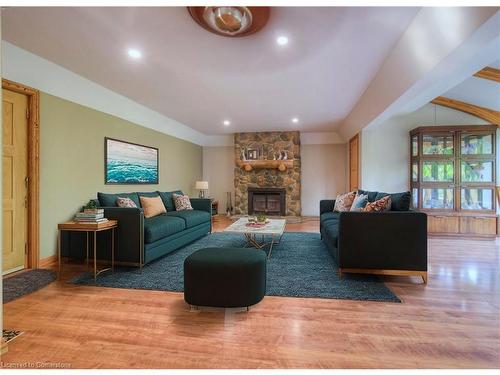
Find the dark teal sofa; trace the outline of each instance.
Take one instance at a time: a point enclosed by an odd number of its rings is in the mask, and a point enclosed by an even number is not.
[[[118,220],[118,226],[115,237],[115,261],[120,263],[141,266],[184,246],[211,232],[212,228],[211,219],[211,212],[212,208],[210,199],[190,198],[193,210],[183,211],[176,211],[172,198],[173,193],[182,194],[182,191],[162,192],[157,191],[153,192],[141,192],[112,194],[99,192],[96,202],[100,208],[104,208],[105,218]],[[66,232],[63,238],[63,256],[74,258],[82,258],[85,253],[85,239],[84,234],[75,232]],[[160,196],[167,210],[166,214],[146,219],[140,204],[139,196]],[[97,235],[97,254],[99,259],[109,259],[111,234],[108,230]],[[132,199],[136,204],[138,208],[123,208],[115,206],[117,197],[127,197]]]

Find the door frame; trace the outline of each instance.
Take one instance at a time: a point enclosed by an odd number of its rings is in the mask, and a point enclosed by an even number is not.
[[[26,95],[28,99],[28,111],[27,115],[28,121],[28,213],[28,219],[27,240],[28,244],[27,253],[25,257],[25,268],[38,268],[39,264],[39,195],[40,181],[39,168],[40,160],[39,153],[40,143],[39,118],[40,98],[39,91],[35,89],[6,79],[2,79],[2,88],[14,92]]]
[[[349,160],[348,167],[349,168],[348,175],[348,179],[349,191],[353,190],[351,184],[351,169],[353,162],[351,156],[351,151],[352,143],[357,140],[357,151],[356,149],[357,157],[357,169],[356,167],[357,175],[357,188],[359,188],[360,180],[360,159],[359,161],[360,153],[360,140],[359,133],[357,133],[349,140],[348,145],[348,156]]]

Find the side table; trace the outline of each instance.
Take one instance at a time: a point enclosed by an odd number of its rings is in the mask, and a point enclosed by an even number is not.
[[[86,232],[86,258],[87,266],[88,268],[89,252],[89,232],[93,232],[94,268],[94,281],[95,281],[99,273],[109,270],[114,270],[114,240],[115,230],[118,226],[117,220],[107,220],[109,221],[98,223],[86,223],[71,221],[58,224],[58,273],[60,278],[61,272],[61,231],[75,231]],[[97,261],[96,257],[97,249],[97,244],[96,237],[97,232],[105,231],[110,229],[112,232],[111,264],[111,268],[108,268],[97,271]]]

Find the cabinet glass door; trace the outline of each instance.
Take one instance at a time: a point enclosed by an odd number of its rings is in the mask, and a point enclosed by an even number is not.
[[[422,188],[422,208],[427,209],[440,209],[444,210],[453,209],[454,205],[454,190],[447,188]]]
[[[437,135],[423,134],[423,140],[422,147],[423,155],[453,155],[453,135]]]
[[[493,152],[493,134],[481,134],[465,133],[461,133],[461,155],[491,155]]]
[[[473,210],[477,211],[488,210],[493,210],[494,205],[493,201],[494,197],[493,189],[489,188],[462,188],[461,191],[461,208],[464,210]]]
[[[453,161],[424,161],[422,164],[422,181],[427,182],[454,182],[454,170]]]
[[[493,182],[494,175],[493,170],[494,170],[492,161],[481,161],[461,160],[461,182]]]

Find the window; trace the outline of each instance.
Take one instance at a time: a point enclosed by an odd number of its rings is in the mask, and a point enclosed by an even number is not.
[[[415,209],[446,211],[481,212],[495,212],[495,139],[496,126],[447,126],[445,127],[423,127],[415,129],[410,132],[410,151],[411,155],[410,170],[410,180],[412,195],[412,204]]]

